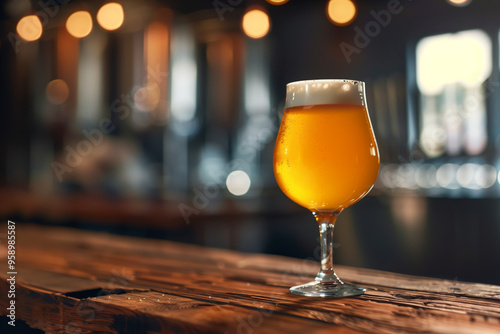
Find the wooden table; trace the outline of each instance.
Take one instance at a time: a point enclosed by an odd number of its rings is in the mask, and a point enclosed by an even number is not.
[[[29,327],[52,333],[185,333],[342,333],[500,333],[500,287],[496,286],[416,277],[378,271],[337,266],[338,275],[346,281],[362,285],[368,289],[365,295],[353,298],[332,299],[299,297],[289,293],[288,288],[292,285],[309,281],[317,272],[318,264],[310,259],[299,259],[257,254],[247,254],[164,241],[120,236],[66,228],[16,224],[15,308],[16,328]],[[5,316],[9,305],[7,276],[6,234],[3,234],[0,268],[0,314]]]

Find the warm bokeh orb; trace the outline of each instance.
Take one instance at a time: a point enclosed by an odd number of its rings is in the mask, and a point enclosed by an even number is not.
[[[448,2],[454,5],[459,6],[464,6],[468,5],[471,1],[472,0],[448,0]]]
[[[89,12],[85,11],[77,11],[68,17],[66,23],[66,27],[69,33],[73,36],[77,38],[83,38],[89,35],[93,27],[92,18]]]
[[[270,24],[269,17],[264,11],[258,9],[254,9],[247,12],[243,17],[242,25],[244,33],[249,37],[256,39],[264,37],[268,33],[270,28]]]
[[[33,41],[37,40],[41,37],[43,30],[41,22],[37,15],[29,15],[20,19],[16,27],[17,32],[20,37],[27,41]]]
[[[273,5],[281,5],[286,3],[290,0],[265,0],[269,3]]]
[[[123,8],[120,4],[116,3],[107,3],[100,8],[97,14],[97,20],[100,26],[105,29],[110,31],[115,30],[121,27],[124,21],[124,13]]]
[[[356,15],[357,11],[355,4],[349,0],[330,0],[327,5],[327,15],[331,22],[337,25],[342,26],[350,24],[354,19]]]

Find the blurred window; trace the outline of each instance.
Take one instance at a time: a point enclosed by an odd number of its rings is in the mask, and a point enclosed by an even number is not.
[[[438,157],[443,155],[454,156],[462,154],[469,155],[477,155],[483,153],[486,147],[488,137],[486,123],[486,80],[490,77],[492,70],[492,46],[491,40],[486,33],[481,30],[469,30],[454,33],[425,37],[418,42],[416,52],[417,85],[420,92],[420,129],[419,140],[420,146],[428,157]]]

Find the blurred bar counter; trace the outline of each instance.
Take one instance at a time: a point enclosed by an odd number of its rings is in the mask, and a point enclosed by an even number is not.
[[[182,219],[175,207],[171,209],[167,206],[146,201],[119,199],[114,200],[107,196],[83,194],[59,195],[51,194],[44,196],[14,188],[8,189],[0,189],[0,214],[11,218],[32,219],[55,222],[65,224],[71,221],[97,222],[108,225],[134,223],[142,221],[149,227],[157,226],[163,222],[169,221],[169,228],[182,225]]]
[[[0,190],[0,215],[4,222],[11,220],[19,224],[26,222],[52,226],[56,225],[81,229],[108,232],[115,234],[173,241],[254,253],[262,253],[302,258],[312,258],[316,255],[317,239],[317,227],[308,211],[294,204],[284,196],[277,196],[272,192],[263,192],[256,198],[235,199],[220,197],[210,199],[208,204],[194,197],[183,199],[157,200],[121,197],[84,193],[43,195],[18,189],[4,188]],[[500,285],[500,267],[491,264],[500,262],[500,244],[497,239],[500,234],[499,198],[430,198],[411,191],[398,191],[382,194],[375,188],[371,195],[351,208],[344,211],[336,227],[335,263],[421,276]]]
[[[128,333],[158,332],[167,333],[327,333],[498,333],[500,329],[500,286],[432,279],[350,267],[338,266],[338,273],[347,281],[367,287],[367,293],[357,298],[328,299],[300,297],[288,293],[289,286],[310,280],[317,272],[317,263],[278,256],[250,254],[157,240],[119,236],[103,233],[65,228],[24,224],[16,226],[15,320],[17,329],[33,332]],[[5,258],[0,264],[0,295],[6,296],[11,288],[7,280],[7,262]],[[3,297],[0,301],[0,314],[6,319],[9,300]]]
[[[282,212],[286,203],[276,203],[281,201],[274,201],[274,205],[262,206],[259,200],[247,200],[242,204],[235,200],[208,198],[204,195],[194,195],[191,199],[179,200],[155,200],[139,198],[113,197],[103,194],[82,193],[60,194],[41,194],[14,188],[0,188],[0,216],[28,220],[36,219],[45,222],[74,225],[81,223],[93,225],[141,228],[146,229],[160,229],[179,228],[211,218],[229,219],[243,215],[275,215]],[[286,210],[292,213],[305,212],[298,207],[291,209],[287,207]]]

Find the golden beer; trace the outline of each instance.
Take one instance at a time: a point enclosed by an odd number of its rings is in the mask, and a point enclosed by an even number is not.
[[[287,87],[285,110],[275,145],[273,163],[275,177],[280,188],[291,200],[312,211],[319,228],[321,252],[321,268],[314,280],[308,283],[291,287],[290,292],[297,295],[315,297],[344,297],[361,295],[365,292],[365,288],[342,282],[335,273],[333,267],[333,232],[336,220],[342,210],[358,201],[368,193],[375,183],[380,162],[378,149],[366,106],[365,85],[362,81],[342,79],[308,80],[289,83]]]
[[[343,104],[319,104],[293,107],[285,110],[276,142],[274,154],[274,171],[277,182],[283,192],[296,203],[312,211],[322,211],[327,210],[340,211],[356,202],[365,196],[372,187],[377,177],[380,162],[378,150],[366,109],[363,105]]]

